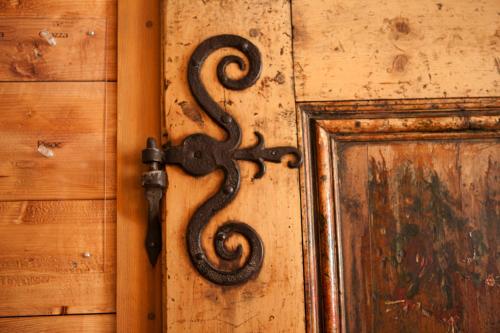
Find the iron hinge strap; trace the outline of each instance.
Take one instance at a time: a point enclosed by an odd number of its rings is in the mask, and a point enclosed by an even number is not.
[[[228,221],[219,226],[214,237],[214,251],[221,261],[238,262],[243,254],[241,245],[233,249],[226,248],[225,241],[233,234],[240,234],[247,240],[250,250],[244,264],[232,270],[226,270],[218,267],[208,259],[201,241],[201,235],[213,216],[235,199],[240,187],[240,172],[236,160],[250,161],[258,164],[259,169],[254,178],[262,178],[266,171],[265,162],[279,163],[285,155],[293,154],[294,160],[288,162],[289,168],[297,168],[302,162],[302,153],[296,148],[288,146],[265,148],[263,135],[256,131],[257,143],[252,147],[240,148],[242,131],[236,119],[214,101],[201,80],[201,67],[208,56],[219,49],[228,47],[237,49],[247,57],[248,69],[242,78],[236,80],[228,77],[225,70],[228,65],[234,63],[242,70],[247,66],[241,56],[229,55],[222,58],[217,67],[217,76],[219,81],[225,88],[233,90],[243,90],[255,84],[259,77],[262,69],[261,55],[257,47],[248,40],[237,35],[218,35],[205,40],[195,50],[188,64],[188,80],[191,92],[198,104],[209,117],[226,132],[226,139],[219,140],[202,133],[194,134],[187,137],[178,146],[166,145],[162,149],[158,148],[154,139],[148,139],[147,147],[143,152],[143,162],[150,165],[150,170],[143,175],[143,184],[149,204],[149,223],[153,218],[156,222],[149,226],[146,244],[150,260],[154,265],[162,246],[156,243],[158,239],[157,232],[161,233],[160,202],[162,195],[158,194],[166,188],[167,178],[163,169],[166,164],[173,164],[179,166],[187,173],[196,177],[204,176],[218,169],[224,173],[224,179],[219,190],[198,207],[194,212],[189,222],[186,234],[187,247],[192,264],[202,276],[214,283],[221,285],[230,285],[241,284],[256,276],[262,267],[264,255],[264,245],[258,233],[248,224],[238,221]],[[222,265],[226,267],[235,267],[235,265]]]

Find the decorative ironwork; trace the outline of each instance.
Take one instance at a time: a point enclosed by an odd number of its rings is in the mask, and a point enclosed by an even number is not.
[[[243,72],[247,66],[241,57],[233,55],[226,56],[219,61],[217,68],[217,76],[220,83],[226,88],[234,90],[243,90],[253,85],[259,77],[262,69],[261,56],[256,46],[246,39],[235,35],[219,35],[203,41],[193,53],[188,66],[188,80],[191,91],[197,102],[210,118],[226,132],[226,138],[220,141],[202,133],[190,135],[178,146],[167,145],[164,149],[164,164],[177,164],[186,172],[194,176],[204,176],[218,169],[224,172],[224,180],[219,190],[196,209],[189,223],[186,236],[188,249],[191,261],[200,274],[212,282],[222,285],[233,285],[246,282],[260,271],[263,262],[264,252],[263,242],[257,232],[247,224],[239,221],[229,221],[223,224],[217,229],[214,239],[215,254],[222,260],[235,262],[240,260],[243,252],[241,245],[232,250],[226,247],[225,242],[230,236],[237,233],[246,238],[250,247],[249,255],[242,266],[230,271],[219,268],[209,261],[201,244],[201,234],[214,215],[228,205],[237,195],[240,185],[240,172],[237,160],[246,160],[259,164],[259,169],[254,178],[260,178],[266,173],[265,161],[279,163],[284,155],[291,154],[295,156],[294,160],[287,163],[290,168],[297,168],[302,162],[302,156],[299,150],[293,147],[283,147],[265,148],[263,135],[256,131],[257,143],[252,147],[239,149],[241,142],[242,131],[237,121],[211,98],[200,77],[201,68],[207,57],[218,49],[230,47],[241,51],[248,59],[248,70],[241,79],[231,79],[226,73],[226,66],[232,63],[237,64]]]
[[[145,189],[145,195],[148,202],[148,226],[145,244],[149,260],[154,267],[161,252],[162,244],[161,212],[160,203],[168,183],[166,174],[163,170],[164,166],[164,154],[162,150],[157,147],[156,141],[152,138],[148,138],[147,143],[147,148],[142,151],[142,162],[149,165],[149,171],[143,173],[142,180],[142,185]]]

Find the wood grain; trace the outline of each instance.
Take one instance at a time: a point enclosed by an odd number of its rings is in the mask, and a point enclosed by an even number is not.
[[[309,191],[318,191],[307,208],[319,207],[314,229],[315,250],[333,260],[337,249],[339,278],[333,280],[341,295],[336,303],[336,294],[324,286],[320,301],[308,305],[314,311],[319,307],[323,316],[318,317],[325,328],[338,332],[403,332],[415,330],[425,332],[487,332],[500,330],[500,318],[494,309],[498,308],[498,260],[494,259],[497,252],[498,188],[500,129],[498,125],[498,100],[465,99],[460,101],[415,100],[403,101],[352,102],[301,104],[300,109],[305,115],[304,122],[305,134],[328,133],[332,147],[331,158],[323,156],[329,149],[322,136],[306,139],[309,145],[314,144],[311,154],[314,162],[306,164],[306,173]],[[331,267],[322,266],[321,255],[317,258],[320,271],[305,278],[320,281],[331,276]],[[336,241],[330,239],[330,228],[324,226],[325,204],[334,208],[335,216],[326,221],[336,229]],[[341,315],[341,328],[326,321],[335,319],[335,312],[323,308],[333,301]],[[455,121],[457,117],[470,117],[478,120],[472,128]],[[335,204],[327,194],[335,191]],[[416,119],[429,121],[426,128]],[[311,248],[305,247],[309,261]],[[329,180],[328,171],[333,175],[333,181]],[[407,119],[405,126],[397,125]],[[318,331],[312,326],[310,332]],[[330,188],[323,186],[331,182]],[[433,121],[439,114],[439,121]],[[454,125],[442,127],[446,123]]]
[[[41,333],[112,333],[116,332],[115,323],[115,314],[98,314],[94,315],[90,315],[52,316],[6,318],[0,318],[0,331],[5,332]]]
[[[0,109],[1,124],[0,154],[3,158],[0,162],[0,200],[92,199],[115,196],[115,171],[116,113],[115,84],[97,83],[0,83],[1,104]],[[39,152],[40,145],[53,152],[53,157],[47,157]]]
[[[194,210],[217,190],[222,175],[217,173],[198,179],[188,176],[176,167],[168,167],[170,185],[167,192],[166,238],[168,242],[168,250],[166,254],[165,331],[172,332],[278,332],[300,332],[304,330],[304,304],[298,171],[286,169],[286,165],[268,165],[267,173],[262,179],[251,181],[256,169],[249,163],[241,162],[241,187],[235,200],[212,220],[201,238],[209,257],[213,260],[212,235],[217,226],[230,219],[243,221],[254,227],[263,239],[265,250],[264,266],[256,278],[240,286],[222,287],[206,281],[193,269],[186,250],[185,235],[187,224]],[[164,73],[165,77],[164,108],[168,138],[177,144],[187,135],[202,131],[221,140],[222,133],[197,105],[189,92],[186,69],[188,60],[196,46],[206,38],[223,33],[233,33],[247,38],[259,48],[263,58],[263,73],[255,85],[244,91],[231,91],[222,88],[215,76],[216,63],[222,55],[235,54],[234,50],[222,50],[208,59],[202,72],[202,79],[206,84],[210,93],[239,123],[243,130],[243,148],[255,143],[254,130],[261,131],[266,139],[266,146],[296,145],[296,120],[293,92],[290,28],[290,5],[288,1],[269,1],[264,3],[256,1],[166,1],[164,38]],[[229,246],[234,246],[242,240],[236,237],[227,242]],[[230,68],[234,76],[241,75],[235,68]]]
[[[500,92],[499,82],[500,62],[498,55],[500,40],[500,20],[497,14],[500,8],[497,0],[472,1],[468,0],[419,2],[392,0],[376,1],[359,1],[299,0],[293,2],[294,49],[296,88],[297,101],[353,100],[358,99],[454,97],[469,96],[498,96]]]
[[[116,240],[115,219],[116,213],[114,201],[73,201],[30,201],[0,202],[0,316],[38,315],[107,312],[115,311],[115,277]]]
[[[52,80],[77,81],[89,80],[93,81],[116,80],[116,48],[117,0],[86,0],[77,2],[64,0],[48,0],[40,1],[36,0],[20,1],[0,0],[0,16],[2,21],[0,25],[0,34],[4,33],[0,40],[0,81],[40,81]],[[58,46],[50,48],[38,34],[43,28],[59,34],[60,38],[56,38]],[[97,33],[91,38],[86,34],[89,30]]]
[[[334,215],[336,212],[334,200],[337,195],[335,193],[334,179],[338,177],[332,169],[332,164],[337,162],[332,161],[332,149],[336,149],[332,146],[329,133],[317,125],[315,131],[315,144],[316,158],[315,162],[317,171],[316,180],[318,211],[316,216],[317,220],[318,244],[318,258],[320,275],[319,279],[322,295],[327,295],[327,297],[323,297],[321,302],[322,332],[327,333],[338,332],[341,326],[340,317],[339,291],[338,276],[337,270],[339,266],[337,248],[331,244],[337,244],[336,235],[335,224],[330,222],[335,220]]]
[[[153,270],[149,263],[144,246],[147,221],[147,208],[143,190],[140,186],[140,179],[143,168],[140,161],[141,151],[145,145],[148,136],[159,137],[161,124],[160,87],[160,10],[159,1],[141,1],[126,0],[119,3],[119,24],[118,115],[118,127],[117,160],[118,167],[117,214],[118,227],[117,231],[118,247],[117,288],[117,331],[122,332],[161,332],[162,322],[162,289],[161,280],[162,258]],[[163,249],[168,248],[169,242],[164,240]]]

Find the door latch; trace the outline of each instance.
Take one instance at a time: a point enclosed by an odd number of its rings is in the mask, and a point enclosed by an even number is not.
[[[245,262],[242,266],[231,270],[226,270],[215,266],[207,257],[201,241],[201,235],[213,216],[235,199],[240,187],[240,172],[237,160],[244,160],[256,163],[260,168],[253,178],[262,178],[266,170],[265,162],[280,163],[283,156],[291,154],[295,159],[288,161],[288,168],[298,168],[302,162],[302,153],[296,148],[287,146],[266,148],[263,135],[256,131],[257,142],[254,146],[240,149],[242,130],[237,121],[212,99],[202,81],[200,75],[202,66],[208,56],[219,49],[227,47],[237,49],[245,55],[248,61],[248,69],[241,79],[232,79],[225,74],[227,65],[235,63],[241,70],[245,70],[246,64],[240,56],[230,55],[223,57],[217,65],[217,78],[225,88],[233,90],[242,90],[254,85],[260,75],[262,67],[261,56],[257,47],[248,40],[236,35],[218,35],[203,41],[195,50],[190,59],[188,67],[188,81],[192,94],[199,105],[213,121],[225,131],[226,139],[218,140],[205,134],[199,133],[186,137],[180,145],[174,146],[168,144],[161,149],[156,146],[156,142],[150,138],[147,142],[147,147],[143,152],[143,162],[150,164],[150,170],[143,175],[143,184],[146,189],[146,197],[149,203],[149,228],[146,244],[150,260],[154,265],[162,246],[156,242],[161,239],[161,216],[159,212],[161,193],[167,185],[166,175],[162,170],[165,165],[172,164],[179,166],[187,173],[196,177],[204,176],[216,170],[221,170],[225,177],[219,190],[198,207],[189,221],[186,236],[188,251],[192,264],[202,276],[214,283],[221,285],[232,285],[244,283],[257,274],[262,266],[264,255],[264,245],[258,233],[248,224],[238,221],[227,221],[216,230],[214,241],[214,252],[222,261],[239,262],[243,252],[241,245],[232,250],[227,248],[225,242],[232,234],[241,234],[248,242],[250,250]],[[224,267],[234,267],[234,265],[224,265]]]
[[[145,196],[148,203],[148,224],[145,245],[150,263],[155,266],[162,249],[162,227],[161,222],[162,218],[161,209],[161,201],[164,192],[167,186],[167,176],[164,170],[164,152],[158,148],[154,138],[147,138],[147,147],[142,152],[142,162],[149,165],[149,171],[144,172],[142,176],[142,185],[145,189]]]

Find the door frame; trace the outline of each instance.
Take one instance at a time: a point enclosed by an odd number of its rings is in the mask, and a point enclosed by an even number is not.
[[[144,245],[147,222],[147,208],[143,190],[140,185],[140,179],[143,168],[140,157],[141,150],[145,147],[145,141],[148,136],[156,136],[158,140],[161,132],[161,45],[160,41],[161,19],[160,0],[143,1],[123,0],[118,2],[118,63],[117,88],[117,251],[117,332],[162,332],[162,291],[161,276],[163,257],[153,269],[147,257]]]

